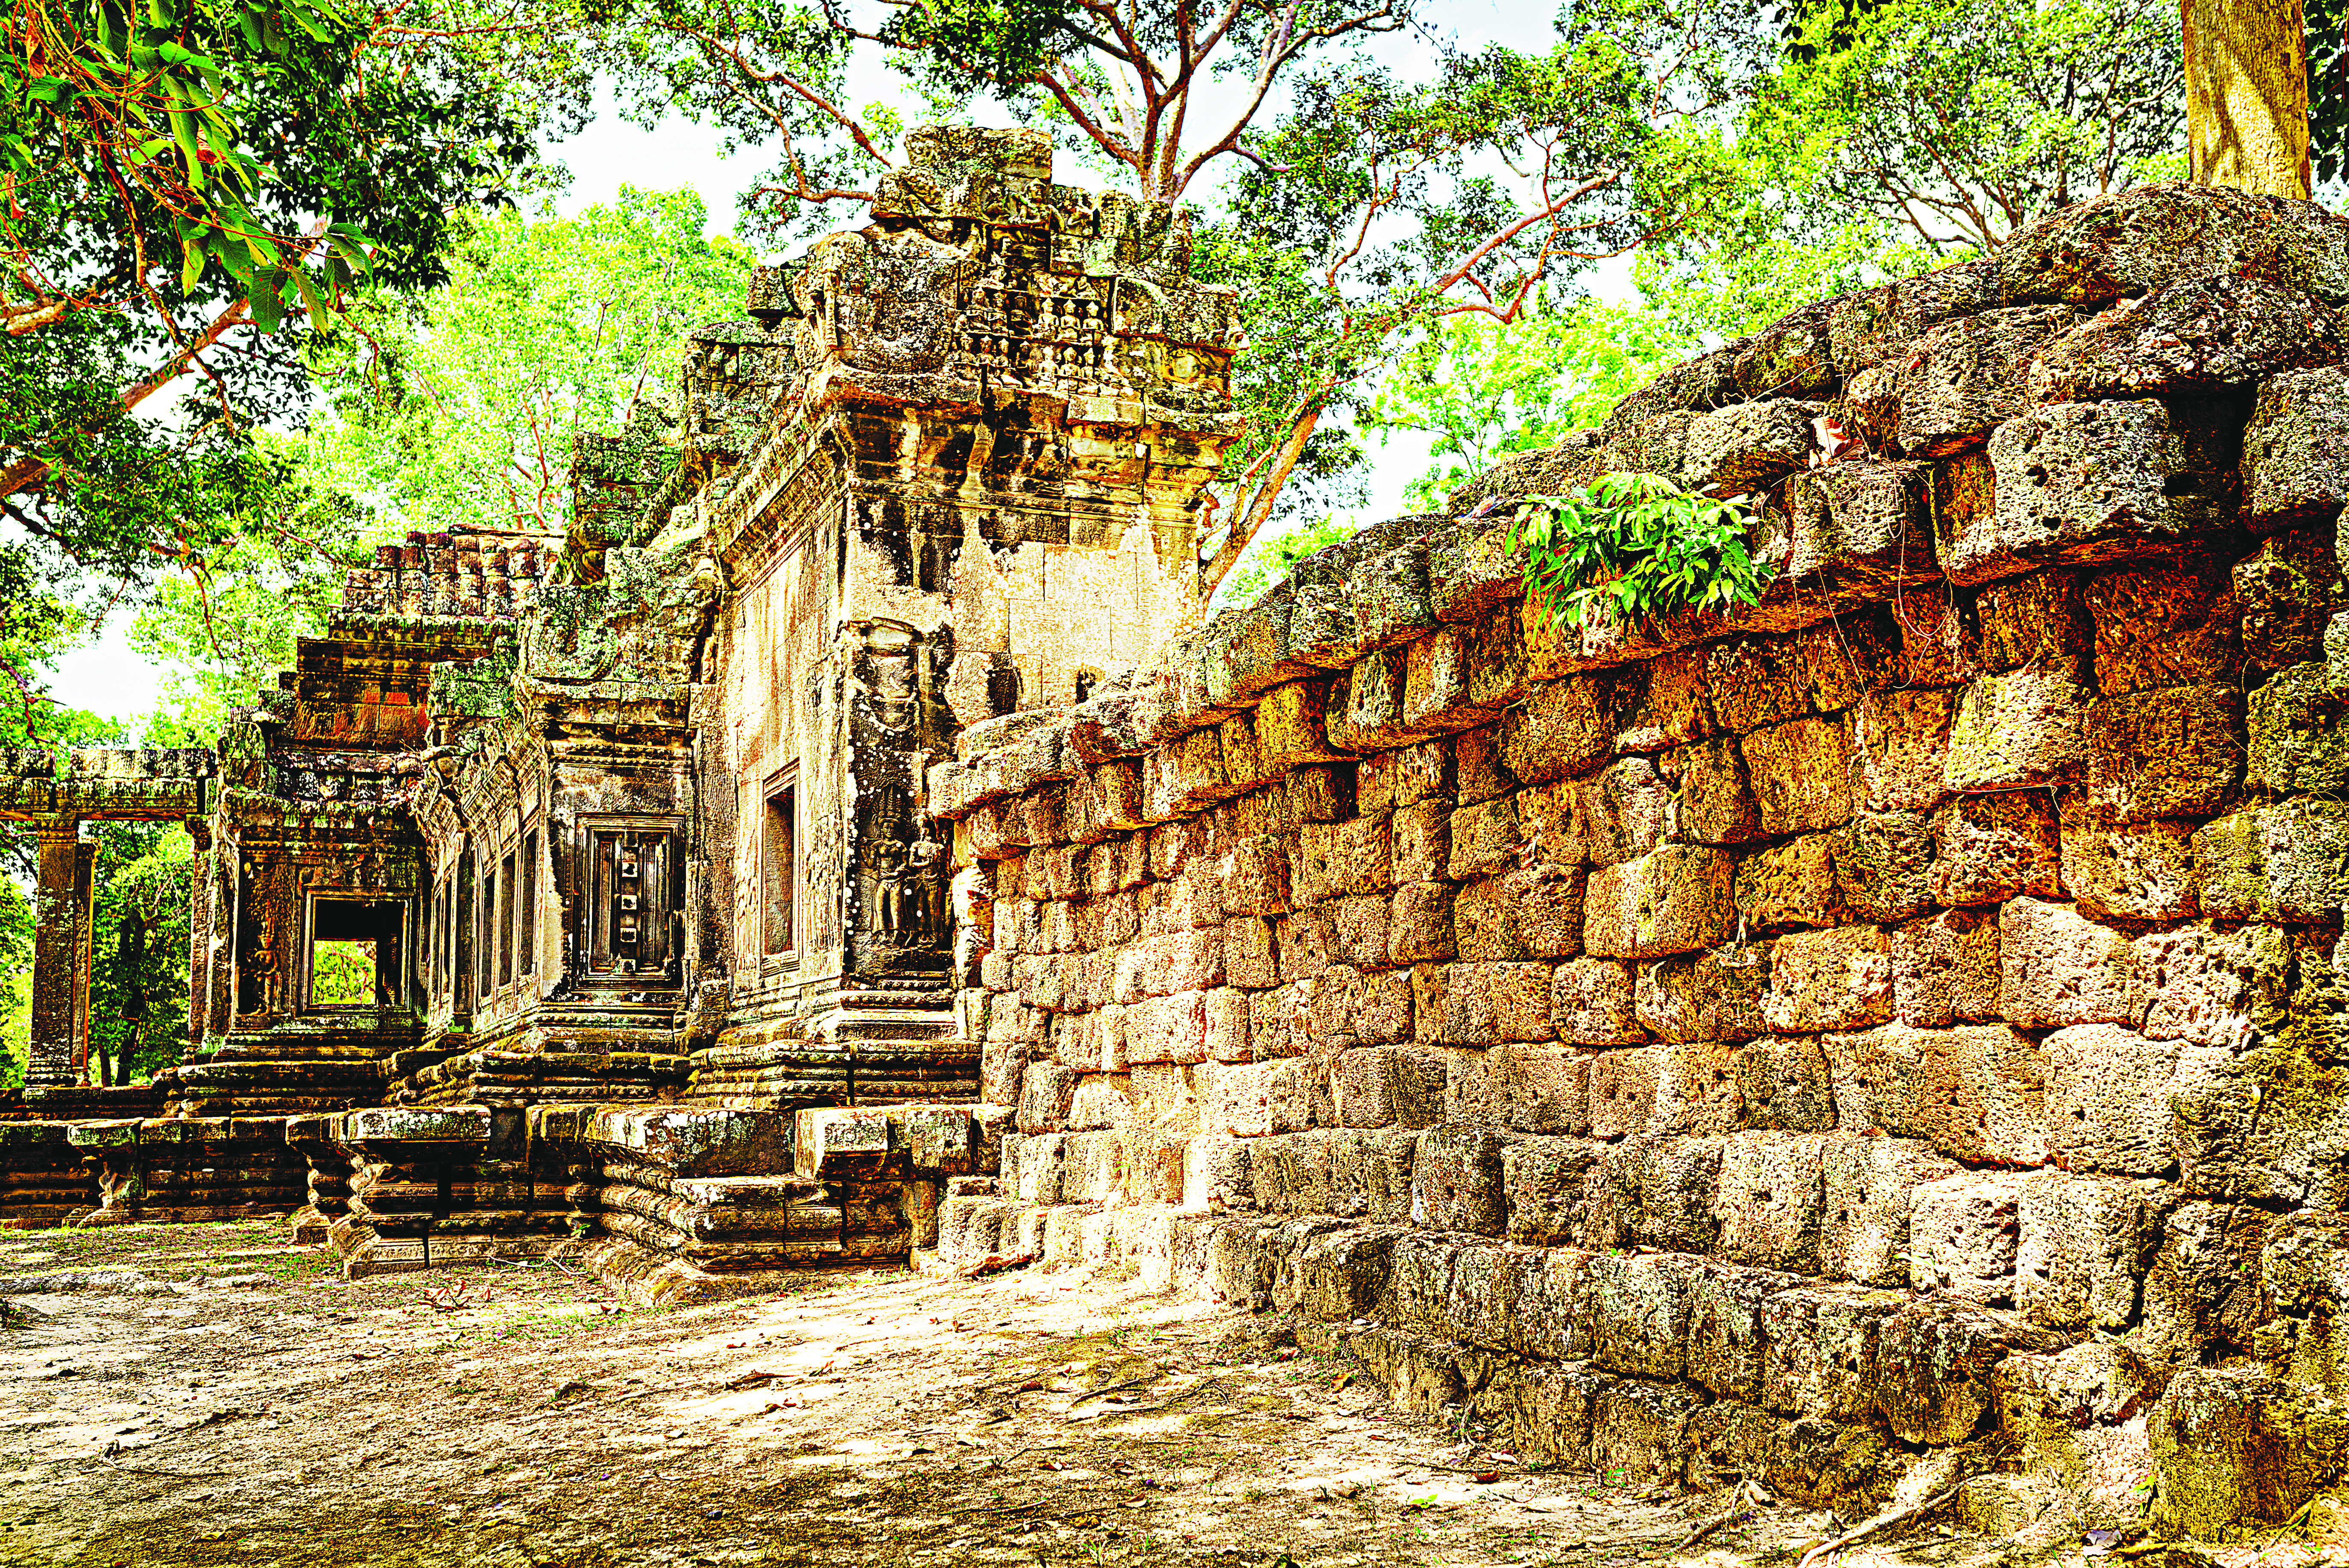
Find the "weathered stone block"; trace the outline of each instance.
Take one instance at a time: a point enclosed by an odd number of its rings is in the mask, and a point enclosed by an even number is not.
[[[1333,745],[1346,751],[1364,752],[1406,745],[1423,734],[1404,719],[1404,656],[1401,650],[1386,649],[1367,654],[1354,665],[1347,680],[1347,701],[1341,716],[1332,713],[1330,738]]]
[[[1514,1244],[1548,1247],[1575,1242],[1582,1233],[1582,1212],[1587,1178],[1598,1157],[1598,1147],[1580,1139],[1562,1137],[1528,1137],[1508,1140],[1502,1148],[1502,1179],[1506,1215],[1506,1239]]]
[[[2062,812],[2061,878],[2082,911],[2093,918],[2168,923],[2192,917],[2197,908],[2198,875],[2192,850],[2192,824],[2181,822],[2154,822],[2116,827],[2099,822],[2084,800],[2066,796]],[[2051,889],[2036,888],[2019,891],[2044,892]]]
[[[1396,809],[1390,819],[1392,878],[1395,885],[1438,879],[1445,876],[1449,851],[1449,809],[1440,801],[1423,801]]]
[[[1733,737],[1720,736],[1672,750],[1661,758],[1664,777],[1678,788],[1677,818],[1679,836],[1693,842],[1715,845],[1739,844],[1759,836],[1762,831],[1739,745]]]
[[[1402,722],[1406,728],[1422,733],[1463,728],[1483,722],[1489,712],[1471,696],[1470,683],[1475,657],[1472,630],[1459,628],[1446,628],[1412,641],[1405,649],[1405,677]]]
[[[1502,720],[1501,758],[1512,774],[1526,784],[1547,783],[1580,770],[1603,758],[1610,748],[1616,727],[1600,710],[1596,685],[1585,677],[1538,685],[1522,708],[1514,709]]]
[[[1429,1129],[1419,1139],[1413,1164],[1413,1223],[1431,1230],[1464,1231],[1497,1237],[1506,1231],[1506,1213],[1501,1154],[1504,1139],[1488,1127],[1444,1125]]]
[[[1207,1026],[1205,991],[1195,990],[1145,1000],[1137,998],[1123,1013],[1123,1051],[1128,1066],[1166,1063],[1195,1064],[1206,1060]]]
[[[1741,925],[1749,933],[1763,933],[1802,927],[1837,925],[1844,917],[1844,905],[1834,852],[1838,834],[1811,834],[1752,852],[1739,860],[1733,889],[1734,904]]]
[[[1637,993],[1637,1014],[1640,1023],[1664,1041],[1745,1040],[1764,1033],[1770,1027],[1762,1006],[1772,984],[1768,943],[1748,943],[1728,950],[1661,961],[1640,968]]]
[[[1469,639],[1467,689],[1468,702],[1489,716],[1523,697],[1537,676],[1528,656],[1526,626],[1526,607],[1518,602],[1499,605],[1461,633]],[[1532,613],[1544,613],[1537,605]]]
[[[1495,1047],[1488,1055],[1487,1064],[1498,1113],[1509,1127],[1520,1132],[1580,1135],[1588,1129],[1588,1088],[1589,1055],[1573,1049],[1547,1046],[1514,1045]]]
[[[2127,936],[2087,919],[2073,906],[2022,897],[2002,907],[2001,915],[2002,1015],[2022,1027],[2055,1027],[2095,1023],[2136,1023],[2145,1006],[2137,992]]]
[[[1752,732],[1740,744],[1764,834],[1774,836],[1834,828],[1847,820],[1852,811],[1852,760],[1847,731],[1841,722],[1822,719],[1801,719]]]
[[[1539,962],[1461,962],[1447,967],[1428,965],[1413,971],[1414,1009],[1424,1039],[1448,1044],[1488,1044],[1505,1042],[1537,1042],[1553,1038],[1549,1016],[1550,965]]]
[[[2239,667],[2238,607],[2225,565],[2208,552],[2198,550],[2164,561],[2116,567],[2093,575],[2086,587],[2086,601],[2095,627],[2095,686],[2108,697],[2133,691],[2209,682],[2231,676]]]
[[[2281,371],[2336,363],[2344,357],[2342,330],[2333,309],[2305,292],[2256,277],[2220,273],[2178,280],[2143,297],[2123,302],[2044,346],[2030,367],[2030,389],[2035,400],[2050,402],[2151,396],[2252,384]]]
[[[1154,824],[1195,814],[1228,792],[1219,734],[1214,728],[1197,730],[1167,745],[1156,748],[1143,756],[1143,816]]]
[[[1653,958],[1719,945],[1729,937],[1733,920],[1733,861],[1724,852],[1706,847],[1668,844],[1638,859],[1591,872],[1585,892],[1584,950],[1596,957]]]
[[[2349,273],[2349,222],[2309,203],[2195,184],[2162,182],[2090,199],[2035,222],[2017,233],[1997,256],[2002,298],[2056,298],[2090,306],[2156,290],[2179,278],[2238,273],[2306,291],[2330,302],[2343,298],[2344,273]]]
[[[1423,549],[1413,545],[1369,557],[1356,564],[1346,578],[1347,597],[1354,616],[1360,646],[1377,649],[1409,639],[1437,624],[1431,607],[1428,560]]]
[[[1844,1288],[1813,1287],[1774,1291],[1763,1303],[1760,1324],[1763,1345],[1759,1401],[1769,1408],[1813,1421],[1856,1423],[1867,1421],[1877,1397],[1878,1338],[1881,1324],[1897,1309],[1898,1299],[1884,1293]]]
[[[1731,1134],[1723,1140],[1715,1214],[1719,1226],[1718,1252],[1733,1262],[1806,1274],[1819,1272],[1822,1221],[1822,1165],[1826,1138],[1815,1134],[1754,1130]]]
[[[1863,588],[1878,592],[1900,584],[1926,582],[1939,578],[1928,501],[1927,470],[1918,462],[1837,462],[1795,478],[1788,486],[1789,546],[1784,575],[1788,580],[1818,579],[1830,592]],[[1826,711],[1846,706],[1841,701],[1820,704]]]
[[[1958,694],[1951,691],[1903,689],[1864,693],[1851,711],[1849,720],[1862,804],[1873,811],[1930,809],[1948,793],[1944,774]]]
[[[1955,908],[1999,902],[2025,893],[2051,897],[2060,892],[2058,821],[2044,793],[2034,791],[1958,797],[1944,804],[1931,817],[1937,856],[1931,868],[1931,901]]]
[[[1464,884],[1453,898],[1451,913],[1458,956],[1464,961],[1520,961],[1537,958],[1567,958],[1579,951],[1583,921],[1582,873],[1542,864],[1525,870],[1513,870]]]
[[[1393,966],[1444,960],[1454,956],[1453,888],[1443,882],[1416,882],[1399,888],[1392,898],[1386,926],[1386,962]],[[1381,967],[1375,956],[1362,960],[1361,968]]]
[[[2253,669],[2271,670],[2323,657],[2325,626],[2346,600],[2333,530],[2301,528],[2268,537],[2255,554],[2234,567],[2235,597],[2241,607],[2241,639],[2245,662]]]
[[[2156,1175],[2173,1165],[2170,1098],[2180,1047],[2177,1041],[2155,1041],[2112,1024],[2090,1024],[2058,1030],[2042,1042],[2047,1067],[2047,1102],[2051,1154],[2065,1169]]]
[[[2140,1030],[2148,1037],[2238,1050],[2251,1039],[2251,1012],[2262,994],[2271,998],[2285,993],[2293,959],[2292,936],[2273,927],[2255,926],[2225,931],[2206,923],[2140,936],[2134,944],[2133,958],[2137,981],[2148,1004]]]
[[[2068,777],[2084,760],[2083,714],[2089,695],[2077,682],[2063,673],[2024,669],[2005,675],[1978,677],[1961,700],[1953,722],[1944,768],[1944,783],[1953,791],[1996,790],[2040,785]]]
[[[1557,1039],[1567,1044],[1597,1046],[1637,1044],[1646,1037],[1636,1011],[1634,982],[1630,965],[1619,961],[1581,957],[1557,965],[1552,972],[1551,1018]]]
[[[1383,893],[1392,888],[1392,855],[1388,819],[1384,815],[1330,823],[1307,823],[1298,828],[1295,850],[1290,858],[1291,900],[1300,907],[1332,898]]]
[[[1683,1376],[1692,1285],[1699,1269],[1691,1259],[1601,1254],[1591,1257],[1587,1282],[1592,1321],[1593,1359],[1607,1371],[1644,1377],[1674,1381]]]
[[[2104,820],[2119,824],[2157,818],[2206,816],[2218,810],[2233,787],[2244,763],[2240,695],[2227,687],[2206,685],[2135,692],[2093,704],[2085,715],[2086,785],[2089,801]]]
[[[1776,397],[1734,404],[1699,415],[1689,426],[1677,478],[1684,488],[1716,495],[1741,494],[1761,488],[1805,465],[1814,447],[1810,427],[1811,409],[1795,398]]]
[[[2243,441],[2244,515],[2255,527],[2276,528],[2296,522],[2324,523],[2337,514],[2349,493],[2349,371],[2333,367],[2288,372],[2262,382]]]
[[[1824,1132],[1835,1127],[1837,1110],[1832,1079],[1826,1055],[1816,1039],[1797,1037],[1758,1039],[1744,1045],[1735,1056],[1735,1074],[1746,1125],[1754,1129],[1796,1132]]]
[[[1992,580],[2046,559],[2098,560],[2144,553],[2209,524],[2212,512],[2210,493],[2222,477],[2200,472],[2161,402],[2148,401],[2049,404],[2020,414],[1993,431],[1987,451],[1996,476],[1996,505],[1966,520],[1942,545],[1941,559],[1951,579],[1964,585]]]
[[[1516,867],[1522,843],[1515,796],[1504,796],[1454,809],[1449,821],[1447,862],[1442,875],[1458,882]]]
[[[1859,920],[1889,924],[1918,915],[1933,902],[1941,870],[1937,863],[1938,817],[1920,812],[1857,813],[1851,823],[1831,835],[1835,875],[1842,907]]]
[[[1588,837],[1583,818],[1583,792],[1578,780],[1563,780],[1551,784],[1523,789],[1514,796],[1523,846],[1516,859],[1519,865],[1546,864],[1569,867],[1582,864]]]
[[[1217,1130],[1237,1137],[1256,1137],[1299,1131],[1309,1125],[1309,1096],[1303,1064],[1294,1057],[1256,1064],[1219,1066],[1212,1078],[1211,1123]]]
[[[2020,1173],[1968,1171],[1912,1188],[1909,1227],[1911,1287],[1982,1304],[2002,1304],[2013,1301],[2018,1227],[2018,1204],[2024,1176]]]
[[[1133,1102],[1124,1075],[1095,1072],[1081,1076],[1072,1093],[1067,1121],[1072,1132],[1121,1127],[1132,1122]]]
[[[1861,1029],[1892,1017],[1891,969],[1886,932],[1873,926],[1790,932],[1773,943],[1770,988],[1763,1002],[1764,1017],[1773,1030],[1794,1033]]]
[[[1744,638],[1711,644],[1704,651],[1707,680],[1714,711],[1726,729],[1740,734],[1805,715],[1808,711],[1807,685],[1797,644],[1791,639]]]
[[[1335,1213],[1382,1224],[1401,1223],[1409,1220],[1411,1202],[1411,1173],[1418,1135],[1407,1132],[1339,1132],[1332,1138],[1332,1203]]]
[[[1854,1134],[1873,1126],[1894,1137],[1922,1138],[1953,1159],[2030,1167],[2045,1161],[2048,1145],[2044,1111],[2044,1069],[2039,1048],[2029,1037],[2003,1025],[1921,1031],[1897,1023],[1859,1033],[1829,1035],[1824,1043],[1836,1080],[1839,1127]]]
[[[2331,693],[2324,665],[2312,662],[2294,665],[2276,672],[2252,693],[2249,706],[2248,786],[2275,794],[2340,794],[2349,786],[2349,711]],[[2199,810],[2182,810],[2171,815],[2207,815],[2216,809],[2216,799]]]
[[[2349,901],[2349,804],[2302,797],[2267,807],[2244,809],[2207,824],[2194,834],[2193,844],[2202,879],[2200,900],[2204,913],[2219,918],[2313,922],[2333,919]]]
[[[1439,618],[1453,623],[1469,622],[1519,594],[1522,557],[1507,546],[1506,524],[1481,528],[1468,527],[1438,535],[1428,549],[1426,571],[1431,607]]]
[[[1820,1272],[1868,1285],[1905,1289],[1909,1282],[1909,1219],[1912,1191],[1920,1185],[1960,1174],[1961,1167],[1922,1141],[1904,1138],[1841,1137],[1826,1140],[1822,1154],[1822,1220]]]
[[[2165,1534],[2217,1542],[2287,1521],[2341,1475],[2339,1414],[2330,1401],[2314,1400],[2255,1366],[2182,1368],[2147,1417],[2147,1448],[2153,1460],[2151,1523]]]
[[[1415,1128],[1434,1125],[1443,1105],[1445,1073],[1442,1056],[1431,1052],[1382,1046],[1356,1048],[1339,1053],[1331,1068],[1330,1086],[1335,1121],[1342,1127],[1371,1128],[1395,1127]]]
[[[2044,1335],[2008,1314],[1952,1302],[1928,1299],[1907,1302],[1882,1323],[1878,1342],[1877,1407],[1895,1438],[1905,1443],[1943,1445],[1960,1442],[1972,1433],[1993,1403],[1992,1371],[2010,1350],[2041,1348]]]
[[[1068,1111],[1078,1076],[1073,1072],[1054,1063],[1030,1063],[1021,1080],[1018,1118],[1019,1130],[1023,1133],[1056,1132],[1066,1127]]]
[[[1603,1051],[1591,1059],[1588,1071],[1588,1106],[1591,1137],[1601,1139],[1620,1138],[1643,1132],[1654,1115],[1660,1051],[1652,1046]]]
[[[1750,1402],[1759,1397],[1764,1349],[1762,1317],[1764,1306],[1781,1276],[1755,1269],[1713,1267],[1701,1272],[1691,1281],[1690,1342],[1686,1352],[1687,1379],[1721,1398]]]
[[[1980,661],[1985,672],[2002,673],[2025,666],[2063,672],[2076,681],[2085,681],[2093,663],[2094,623],[2085,600],[2083,573],[2062,568],[2033,573],[1984,587],[1976,597]]]
[[[1652,761],[1643,755],[1623,758],[1578,784],[1587,857],[1594,865],[1605,866],[1619,864],[1651,851],[1670,832],[1675,812],[1671,792]]]
[[[1829,322],[1831,308],[1826,301],[1799,308],[1762,327],[1731,349],[1735,383],[1749,398],[1812,396],[1831,389],[1837,376]]]
[[[2026,1320],[2074,1333],[2101,1328],[2116,1334],[2127,1328],[2137,1314],[2138,1284],[2161,1234],[2161,1222],[2168,1205],[2158,1182],[2042,1170],[2024,1177],[2018,1199],[2015,1305]]]
[[[1738,1049],[1727,1042],[1679,1040],[1647,1048],[1653,1058],[1655,1094],[1647,1130],[1657,1135],[1706,1135],[1730,1132],[1744,1124],[1744,1111],[1736,1071]]]
[[[1898,437],[1903,455],[1937,458],[1979,444],[1994,428],[2023,412],[2032,400],[2024,371],[2033,353],[2053,336],[2072,327],[2078,317],[2069,308],[2043,306],[2002,309],[1941,323],[1918,338],[1898,371],[1900,414]]]
[[[1900,684],[1907,677],[1902,670],[1901,631],[1890,607],[1863,607],[1848,614],[1839,614],[1799,630],[1795,635],[1813,707],[1821,713],[1839,713],[1855,706],[1868,692]]]
[[[2142,1324],[2134,1337],[2147,1359],[2155,1365],[2185,1365],[2208,1353],[2230,1358],[2250,1354],[2255,1331],[2267,1309],[2248,1282],[2257,1277],[2265,1238],[2275,1218],[2260,1209],[2234,1203],[2188,1201],[2171,1210],[2140,1290]]]

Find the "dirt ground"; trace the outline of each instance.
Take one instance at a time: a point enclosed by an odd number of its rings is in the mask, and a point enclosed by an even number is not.
[[[626,1311],[595,1281],[549,1264],[346,1282],[273,1223],[0,1234],[0,1280],[63,1271],[137,1270],[78,1290],[19,1293],[0,1334],[0,1562],[11,1565],[618,1568],[645,1564],[1061,1564],[1305,1568],[1366,1563],[1616,1565],[1651,1559],[1791,1565],[1832,1523],[1819,1512],[1771,1506],[1684,1546],[1694,1527],[1728,1511],[1724,1500],[1641,1495],[1602,1479],[1539,1472],[1454,1428],[1397,1417],[1343,1363],[1301,1355],[1258,1322],[1101,1279],[1030,1270],[974,1281],[874,1272],[815,1276],[792,1293],[715,1307]],[[1923,1532],[1894,1547],[1909,1561],[1984,1561],[1982,1548]]]

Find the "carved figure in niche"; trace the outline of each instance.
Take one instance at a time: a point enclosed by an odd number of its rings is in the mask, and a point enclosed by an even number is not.
[[[870,791],[860,804],[858,872],[862,931],[874,946],[898,946],[906,923],[904,876],[907,861],[907,801],[902,785],[882,784]]]
[[[277,939],[277,922],[274,909],[264,899],[254,899],[248,905],[251,920],[243,929],[243,951],[239,954],[239,986],[238,1012],[249,1015],[267,1011],[280,969]]]
[[[948,849],[935,837],[926,818],[908,848],[904,876],[915,916],[916,944],[927,950],[943,946],[952,936],[947,900]]]
[[[913,930],[907,874],[909,860],[908,846],[893,837],[878,839],[871,846],[868,859],[872,868],[875,907],[872,928],[895,946],[911,945]]]

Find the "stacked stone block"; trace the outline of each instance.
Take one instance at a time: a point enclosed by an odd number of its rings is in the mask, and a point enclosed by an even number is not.
[[[304,1165],[298,1154],[287,1145],[285,1117],[179,1116],[78,1121],[61,1125],[66,1141],[94,1173],[98,1205],[74,1220],[85,1224],[206,1221],[290,1214],[304,1201]]]
[[[2349,889],[2344,597],[2334,526],[2349,481],[2349,384],[2336,309],[2349,299],[2349,222],[2231,192],[2159,186],[2059,213],[1993,257],[1816,306],[1661,378],[1594,433],[1516,459],[1454,497],[1454,517],[1402,519],[1325,553],[1118,691],[974,726],[929,787],[958,831],[987,1097],[1016,1110],[998,1196],[948,1199],[949,1248],[1077,1256],[1091,1245],[1225,1247],[1286,1215],[1355,1247],[1344,1292],[1262,1286],[1305,1309],[1421,1345],[1576,1371],[1561,1453],[1692,1463],[1737,1433],[1797,1490],[1881,1490],[1907,1446],[1960,1443],[1986,1424],[2039,1435],[2028,1469],[2076,1521],[2134,1511],[2115,1476],[2181,1450],[2170,1373],[2235,1354],[2319,1401],[2338,1390],[2269,1340],[2293,1291],[2331,1301],[2330,1269],[2303,1266],[2246,1303],[2245,1273],[2282,1269],[2264,1214],[2338,1210],[2349,1197],[2333,950]],[[1629,467],[1756,500],[1768,590],[1751,610],[1634,626],[1559,627],[1520,597],[1502,518],[1511,501]],[[2099,1431],[2059,1439],[2031,1403],[2085,1378]],[[2156,1472],[2168,1517],[2207,1527],[2209,1505],[2175,1466]],[[2246,1395],[2194,1407],[2257,1454]],[[1087,1217],[1158,1209],[1196,1233]]]

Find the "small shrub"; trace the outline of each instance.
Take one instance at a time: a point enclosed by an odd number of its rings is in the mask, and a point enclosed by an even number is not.
[[[1528,497],[1519,501],[1506,536],[1507,548],[1525,558],[1524,581],[1527,597],[1543,607],[1553,625],[1589,626],[1657,620],[1685,609],[1720,612],[1760,600],[1762,576],[1745,544],[1752,518],[1746,496],[1718,500],[1689,492],[1656,474],[1609,472],[1569,495]]]

